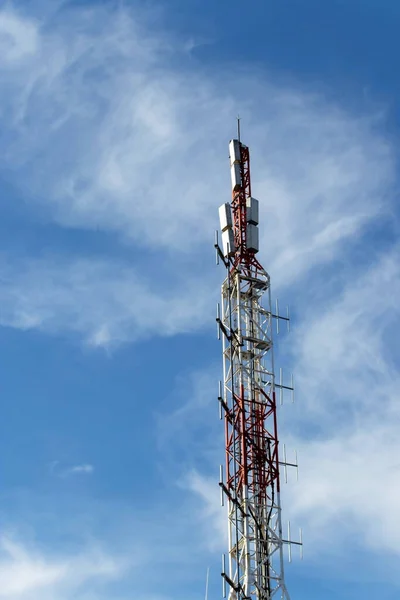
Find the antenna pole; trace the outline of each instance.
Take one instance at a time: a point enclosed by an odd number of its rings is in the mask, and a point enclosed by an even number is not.
[[[290,600],[285,584],[283,550],[284,543],[296,543],[283,539],[281,513],[278,443],[276,390],[272,335],[274,314],[271,305],[270,277],[256,257],[259,249],[258,226],[259,218],[258,201],[251,196],[249,148],[240,141],[240,117],[237,118],[238,138],[229,143],[232,187],[232,201],[221,206],[219,210],[222,235],[222,254],[227,272],[222,287],[222,299],[217,320],[223,355],[223,387],[220,403],[224,417],[226,459],[221,487],[226,499],[228,522],[228,551],[223,562],[223,583],[228,585],[228,600]]]

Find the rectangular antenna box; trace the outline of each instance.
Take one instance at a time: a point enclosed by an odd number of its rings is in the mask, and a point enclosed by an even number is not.
[[[259,250],[259,231],[257,226],[251,223],[250,222],[247,226],[247,249],[255,252],[256,254]]]
[[[241,175],[241,167],[240,163],[236,162],[231,165],[231,178],[232,190],[236,192],[239,188],[240,190],[242,180]]]
[[[236,162],[240,162],[241,158],[241,151],[240,149],[241,145],[239,141],[240,140],[234,140],[234,139],[230,141],[229,146],[230,161],[231,165]]]
[[[256,225],[258,225],[259,221],[259,201],[253,197],[249,197],[246,201],[247,209],[247,222]]]
[[[234,253],[235,252],[235,248],[233,230],[231,229],[226,229],[226,230],[222,232],[222,248],[224,256],[227,256]]]
[[[219,207],[219,211],[220,225],[221,231],[223,232],[227,229],[232,228],[232,218],[231,207],[229,203],[225,203]]]

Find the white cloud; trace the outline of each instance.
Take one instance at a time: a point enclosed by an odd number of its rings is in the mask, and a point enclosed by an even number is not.
[[[283,485],[283,521],[291,520],[294,536],[296,526],[303,527],[306,563],[328,563],[332,575],[332,555],[341,557],[340,564],[353,563],[355,550],[362,549],[366,561],[375,560],[374,577],[383,581],[387,576],[382,557],[399,559],[400,528],[398,524],[398,508],[400,504],[400,443],[398,433],[400,427],[398,349],[400,310],[397,300],[400,294],[400,250],[397,246],[385,252],[355,278],[350,268],[332,296],[329,289],[314,302],[302,294],[297,307],[299,316],[288,341],[296,376],[296,404],[282,407],[279,412],[280,439],[287,444],[288,452],[298,449],[300,472],[299,482],[289,470],[289,485]],[[197,448],[197,461],[204,463],[201,472],[189,470],[185,484],[197,497],[205,511],[198,516],[204,530],[205,540],[211,549],[224,549],[226,515],[219,507],[217,464],[223,461],[223,431],[216,432],[217,414],[201,435],[202,448]],[[191,390],[184,397],[190,399],[181,410],[173,413],[175,437],[179,438],[178,427],[189,440],[195,428],[194,421],[204,422],[204,414],[210,419],[207,403],[198,402],[204,388],[203,378],[194,376]]]
[[[400,528],[398,524],[398,508],[400,500],[399,459],[400,446],[397,433],[400,425],[400,419],[385,415],[379,419],[371,415],[356,426],[344,428],[330,439],[315,440],[310,442],[299,441],[301,475],[299,483],[291,487],[287,496],[286,515],[292,515],[298,524],[305,528],[307,543],[306,550],[309,555],[318,555],[329,539],[330,547],[339,550],[346,538],[355,537],[357,544],[370,552],[380,554],[389,552],[398,557],[399,553]]]
[[[344,112],[321,97],[275,84],[262,75],[206,75],[191,63],[184,49],[186,41],[149,28],[143,10],[115,10],[97,6],[90,9],[63,9],[47,22],[45,16],[35,15],[41,21],[39,50],[34,61],[26,61],[26,71],[16,71],[2,82],[0,108],[8,103],[1,122],[4,133],[0,149],[6,168],[15,170],[14,181],[54,219],[63,225],[113,230],[123,234],[138,245],[196,255],[199,243],[211,242],[219,203],[230,197],[226,141],[233,131],[237,112],[240,107],[247,140],[254,156],[254,193],[262,200],[264,257],[275,272],[290,281],[315,264],[329,260],[345,240],[355,239],[367,222],[385,210],[385,195],[394,175],[392,151],[379,129],[379,119],[374,115],[361,118]],[[246,98],[240,97],[239,90],[246,89]]]
[[[0,11],[2,29],[12,33],[17,26],[35,31],[35,51],[21,55],[18,68],[14,68],[11,58],[3,57],[9,68],[0,81],[0,158],[9,180],[41,217],[65,226],[112,231],[130,245],[134,274],[119,262],[105,264],[97,260],[22,261],[7,265],[9,289],[2,288],[3,325],[52,332],[77,331],[89,345],[107,347],[149,335],[194,331],[210,318],[206,305],[214,310],[212,241],[219,203],[230,198],[226,142],[234,128],[237,111],[242,113],[246,140],[250,144],[253,158],[253,192],[262,202],[262,259],[272,274],[275,286],[287,285],[310,273],[315,266],[336,259],[347,245],[356,243],[366,228],[391,209],[388,194],[394,179],[393,151],[380,130],[380,115],[353,116],[319,96],[271,82],[264,74],[206,75],[195,66],[184,48],[187,41],[150,27],[143,9],[117,9],[113,6],[65,7],[50,12],[45,2],[36,9],[17,3],[20,12]],[[240,97],[239,89],[246,89],[246,98]]]
[[[399,248],[385,255],[356,280],[348,283],[338,298],[329,300],[315,312],[309,314],[295,337],[293,351],[298,358],[296,364],[300,401],[297,416],[289,422],[290,444],[299,448],[300,482],[285,489],[287,512],[304,525],[309,539],[309,553],[319,552],[328,538],[332,546],[341,546],[346,535],[351,534],[372,552],[390,552],[398,556],[400,533],[397,516],[400,503],[400,485],[398,476],[400,448],[398,433],[400,425],[400,411],[398,407],[400,378],[397,361],[390,349],[390,341],[398,339],[400,314],[396,299],[400,291]]]
[[[39,34],[35,20],[18,15],[8,8],[1,10],[0,17],[0,68],[16,68],[18,64],[29,59],[33,55],[39,51]]]
[[[67,600],[71,598],[85,598],[85,586],[90,581],[92,588],[98,591],[96,598],[103,598],[101,591],[102,587],[107,582],[121,576],[127,565],[120,561],[104,553],[98,548],[88,548],[82,553],[70,556],[58,556],[53,553],[51,557],[32,545],[27,545],[10,537],[3,536],[0,541],[0,598],[20,600],[35,600],[39,597],[45,600]]]
[[[187,476],[184,482],[186,488],[200,499],[202,508],[194,513],[194,520],[200,522],[203,530],[203,535],[209,551],[219,551],[227,546],[228,536],[228,531],[226,507],[221,507],[221,502],[220,491],[215,477],[206,477],[193,469]]]
[[[399,248],[395,247],[376,258],[375,264],[368,267],[354,279],[350,269],[343,290],[339,288],[334,296],[326,296],[317,306],[309,304],[302,313],[302,322],[293,339],[292,353],[296,362],[297,378],[307,403],[314,403],[329,413],[339,405],[356,413],[372,408],[379,398],[381,408],[383,399],[398,377],[397,365],[391,364],[391,357],[385,344],[387,337],[391,338],[398,327],[399,308],[396,300],[400,291]],[[329,405],[323,403],[324,394],[329,394]],[[346,385],[331,385],[335,381],[346,381]],[[358,402],[352,405],[355,396]]]
[[[161,333],[168,335],[200,329],[213,310],[214,287],[204,265],[208,258],[203,245],[211,242],[219,203],[230,198],[226,142],[233,130],[237,112],[242,113],[245,136],[252,150],[253,192],[262,201],[262,258],[272,273],[274,284],[288,285],[309,274],[315,266],[334,262],[372,226],[391,211],[391,187],[394,181],[394,153],[380,128],[380,115],[354,116],[319,96],[273,83],[263,74],[204,75],[184,51],[187,42],[150,29],[142,13],[96,7],[64,9],[49,18],[39,11],[33,16],[7,10],[0,13],[0,47],[7,46],[1,57],[0,108],[0,158],[11,182],[44,217],[63,226],[114,231],[129,244],[135,263],[132,269],[111,261],[71,259],[3,261],[0,291],[2,325],[51,332],[78,332],[87,343],[100,347]],[[285,510],[303,524],[307,536],[321,550],[321,536],[330,533],[340,540],[342,516],[347,518],[346,525],[372,547],[374,538],[380,540],[379,548],[396,552],[400,535],[396,522],[400,496],[397,484],[398,368],[385,343],[398,336],[397,305],[399,281],[397,249],[370,270],[363,262],[374,256],[372,237],[364,247],[365,257],[344,266],[339,277],[343,292],[323,280],[330,293],[303,291],[297,302],[303,324],[293,341],[298,398],[303,404],[301,419],[293,419],[293,432],[303,429],[294,441],[300,450],[301,477],[298,486],[288,489]],[[192,474],[188,485],[213,507],[219,492],[211,492],[210,482]],[[44,571],[43,582],[63,577],[63,561]],[[169,277],[178,269],[182,275]]]
[[[13,505],[3,516],[3,531],[12,532],[0,539],[0,581],[5,597],[20,600],[95,600],[139,598],[151,598],[155,600],[185,599],[196,600],[199,580],[203,584],[209,552],[203,542],[203,530],[195,525],[200,508],[191,495],[185,495],[182,489],[176,488],[173,476],[167,480],[161,475],[157,484],[158,493],[154,494],[154,482],[141,479],[135,493],[127,497],[112,494],[105,497],[73,494],[70,498],[65,493],[65,485],[58,493],[54,484],[44,495],[31,490],[7,491]]]
[[[59,461],[53,461],[50,465],[50,472],[52,475],[56,475],[60,477],[66,477],[77,474],[77,475],[84,474],[89,475],[93,474],[94,470],[94,466],[88,463],[85,463],[74,465],[67,467],[62,467]]]
[[[80,334],[90,346],[108,348],[120,343],[154,335],[168,336],[184,332],[195,331],[211,317],[213,308],[209,306],[209,299],[214,287],[206,285],[198,292],[195,278],[183,280],[168,290],[168,281],[161,277],[155,282],[149,281],[137,274],[136,270],[121,264],[106,261],[64,260],[59,262],[51,260],[43,260],[9,264],[3,262],[0,266],[0,301],[2,306],[0,321],[1,325],[25,329],[35,328],[48,333],[71,332]]]
[[[79,464],[81,465],[76,465],[69,468],[67,472],[69,474],[91,474],[95,471],[93,465],[89,464]]]

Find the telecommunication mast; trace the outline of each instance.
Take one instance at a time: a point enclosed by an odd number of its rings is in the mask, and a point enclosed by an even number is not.
[[[226,464],[221,468],[220,481],[222,503],[226,502],[228,517],[228,552],[222,558],[223,596],[233,600],[270,600],[274,597],[289,600],[289,595],[285,585],[283,547],[285,543],[302,543],[290,541],[290,533],[284,540],[282,530],[280,491],[280,465],[290,464],[279,458],[278,443],[276,389],[294,389],[275,381],[272,332],[274,320],[289,319],[272,313],[271,302],[270,277],[256,257],[259,250],[259,203],[252,195],[251,189],[249,148],[238,139],[232,139],[229,145],[232,192],[232,201],[219,207],[221,234],[221,246],[216,235],[217,262],[222,261],[226,268],[226,277],[222,285],[221,303],[217,308],[218,335],[222,340],[223,364],[223,380],[219,389],[220,417],[225,424]]]

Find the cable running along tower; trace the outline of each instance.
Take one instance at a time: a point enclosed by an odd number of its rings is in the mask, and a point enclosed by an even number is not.
[[[223,597],[232,600],[270,600],[274,598],[289,600],[284,578],[283,544],[292,542],[283,539],[281,518],[279,465],[288,463],[279,461],[276,402],[276,388],[293,388],[275,383],[272,335],[273,318],[289,321],[289,317],[280,317],[271,311],[270,277],[255,256],[259,250],[258,215],[258,202],[251,193],[249,148],[236,139],[229,143],[232,189],[232,202],[224,204],[219,208],[221,231],[221,247],[216,233],[217,264],[221,259],[228,271],[222,286],[222,297],[217,309],[218,336],[222,339],[224,380],[219,389],[220,417],[225,423],[226,463],[220,474],[221,502],[226,501],[228,516],[228,553],[223,556],[222,574],[223,580]]]

